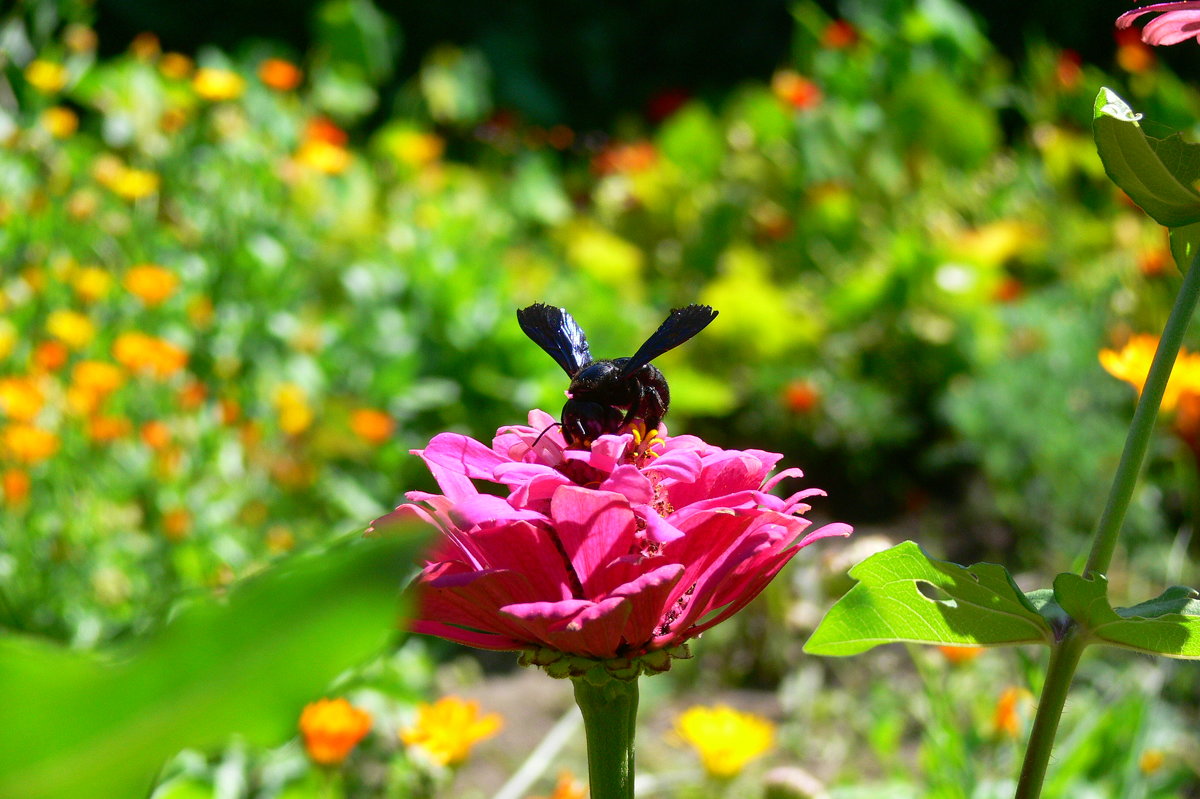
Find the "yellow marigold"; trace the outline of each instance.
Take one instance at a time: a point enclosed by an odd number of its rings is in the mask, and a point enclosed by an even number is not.
[[[95,325],[87,316],[79,312],[65,309],[59,309],[52,312],[47,319],[46,328],[49,333],[72,349],[79,350],[87,346],[95,336]]]
[[[69,108],[62,106],[54,106],[43,111],[39,118],[40,125],[54,137],[60,139],[67,139],[77,131],[79,122],[77,114]]]
[[[295,160],[302,165],[319,172],[331,175],[339,174],[347,168],[350,162],[350,152],[342,146],[318,139],[304,141],[295,156]]]
[[[328,766],[340,764],[369,731],[372,723],[370,713],[355,707],[343,698],[333,699],[322,699],[307,705],[302,712],[299,724],[308,756],[318,764]]]
[[[675,727],[676,733],[697,752],[706,771],[711,777],[723,779],[731,778],[741,773],[749,761],[765,754],[774,746],[775,727],[772,722],[754,714],[741,712],[727,705],[691,707],[678,717]]]
[[[29,84],[42,93],[51,94],[61,91],[67,84],[69,77],[68,71],[64,65],[46,60],[38,59],[29,63],[25,69],[24,76]]]
[[[279,425],[284,432],[290,435],[296,435],[304,431],[313,423],[313,413],[308,403],[306,395],[303,389],[297,385],[288,383],[280,386],[276,391],[274,400],[279,416]]]
[[[444,141],[436,135],[413,130],[401,130],[389,139],[388,145],[395,157],[400,161],[414,167],[420,167],[436,161],[442,156],[444,149]]]
[[[30,422],[37,416],[44,404],[44,397],[36,379],[26,376],[0,377],[0,410],[7,418],[23,422]]]
[[[124,379],[121,371],[116,365],[102,361],[86,360],[77,363],[72,370],[72,386],[87,391],[99,394],[106,395],[119,388]]]
[[[57,452],[59,444],[58,436],[52,432],[29,424],[15,424],[7,427],[0,436],[0,453],[18,462],[32,465],[51,457]]]
[[[290,91],[296,89],[302,81],[303,73],[297,66],[286,60],[278,58],[268,58],[259,65],[258,74],[259,79],[267,86],[278,91]]]
[[[235,72],[224,69],[208,67],[202,67],[196,71],[192,85],[197,94],[204,99],[215,102],[235,99],[243,93],[245,86],[245,80]]]
[[[94,303],[106,296],[112,284],[112,279],[108,272],[98,267],[92,266],[84,266],[75,271],[71,279],[71,284],[77,296],[83,301],[89,303]]]
[[[187,352],[171,342],[138,332],[127,332],[118,336],[113,345],[113,357],[121,364],[131,371],[144,373],[160,378],[168,377],[184,368],[187,364],[188,356]]]
[[[0,318],[0,361],[9,357],[15,349],[18,337],[16,326],[8,319]],[[0,310],[4,309],[2,295],[0,295]]]
[[[1102,349],[1099,354],[1100,363],[1111,375],[1132,385],[1140,395],[1146,381],[1153,357],[1158,345],[1158,337],[1148,334],[1133,335],[1121,350]],[[1165,389],[1161,408],[1165,411],[1174,410],[1182,393],[1200,393],[1200,354],[1190,354],[1185,350],[1181,350]]]
[[[187,79],[191,74],[194,65],[192,59],[183,54],[175,52],[168,52],[163,55],[158,64],[160,73],[169,79],[182,80]]]
[[[10,468],[5,470],[0,475],[0,485],[2,485],[5,503],[11,506],[19,506],[25,504],[28,498],[31,487],[31,480],[27,472],[18,468]]]
[[[1023,688],[1013,686],[1005,689],[1001,694],[997,702],[994,713],[993,726],[998,735],[1015,738],[1020,734],[1023,724],[1023,717],[1024,713],[1032,703],[1032,696],[1029,691]]]
[[[454,767],[464,762],[477,742],[492,737],[501,729],[503,721],[499,714],[492,713],[481,716],[479,703],[462,699],[456,696],[446,696],[431,704],[419,703],[417,710],[417,716],[413,726],[402,731],[400,737],[405,744],[418,747],[428,754],[431,759],[443,766]]]
[[[179,283],[179,279],[175,274],[161,266],[153,264],[140,264],[129,268],[124,277],[123,286],[149,306],[156,306],[162,303],[174,293]]]
[[[389,415],[382,411],[368,408],[354,410],[349,421],[351,428],[355,434],[368,443],[378,445],[388,440],[394,432],[395,422]]]
[[[1165,753],[1160,749],[1151,748],[1143,751],[1139,757],[1139,768],[1143,774],[1152,774],[1158,771],[1162,767],[1165,762]]]
[[[156,194],[160,185],[160,179],[158,174],[144,170],[129,168],[123,168],[109,186],[114,193],[126,200],[138,200]]]

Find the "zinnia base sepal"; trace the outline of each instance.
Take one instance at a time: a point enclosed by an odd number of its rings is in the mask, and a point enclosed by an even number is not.
[[[634,741],[639,689],[636,679],[616,679],[605,676],[603,672],[593,671],[586,676],[573,678],[575,698],[583,716],[587,748],[591,799],[632,799],[634,795]]]
[[[577,656],[547,648],[530,649],[521,653],[518,661],[521,666],[542,668],[549,676],[559,679],[569,678],[573,679],[586,678],[594,681],[603,679],[634,680],[643,675],[652,675],[669,671],[674,659],[690,659],[692,655],[686,643],[667,649],[656,650],[635,658],[615,658],[599,660]]]

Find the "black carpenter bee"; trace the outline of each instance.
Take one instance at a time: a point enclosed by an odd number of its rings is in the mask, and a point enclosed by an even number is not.
[[[669,316],[632,356],[593,361],[585,334],[573,317],[564,309],[541,303],[517,310],[518,321],[523,331],[561,366],[571,379],[561,417],[563,432],[569,446],[586,449],[598,436],[616,433],[636,420],[642,420],[647,434],[656,429],[669,408],[669,389],[663,373],[649,361],[693,338],[719,314],[709,306],[693,304],[671,311]]]

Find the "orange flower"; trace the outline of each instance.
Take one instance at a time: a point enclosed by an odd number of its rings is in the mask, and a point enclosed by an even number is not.
[[[1079,84],[1082,78],[1082,59],[1078,52],[1071,50],[1062,50],[1058,57],[1055,69],[1055,78],[1061,88],[1067,91],[1075,89]]]
[[[587,786],[577,780],[569,770],[564,770],[559,773],[557,782],[553,793],[547,797],[531,797],[528,799],[587,799]]]
[[[34,349],[33,358],[35,366],[44,371],[49,372],[56,371],[66,363],[69,357],[69,351],[64,344],[56,340],[48,340],[39,343]]]
[[[156,450],[163,450],[170,442],[171,436],[169,427],[163,422],[159,420],[153,420],[143,424],[140,430],[140,438],[150,448]]]
[[[1116,59],[1119,66],[1124,70],[1131,73],[1138,73],[1145,72],[1153,68],[1156,62],[1156,58],[1150,46],[1142,40],[1140,31],[1134,28],[1126,28],[1115,31],[1115,37],[1118,45]]]
[[[194,410],[200,407],[203,403],[207,395],[207,390],[204,384],[196,380],[192,380],[187,383],[179,390],[178,399],[181,408],[185,410]]]
[[[803,380],[796,380],[789,383],[784,389],[784,403],[788,410],[794,413],[802,415],[812,412],[817,406],[821,399],[819,389],[809,381]]]
[[[311,119],[307,122],[303,136],[304,141],[322,141],[342,147],[348,143],[348,134],[326,117],[319,116]]]
[[[22,422],[31,422],[40,412],[44,402],[43,394],[34,377],[0,377],[0,410],[7,418]]]
[[[27,472],[18,468],[5,469],[0,476],[0,482],[3,488],[5,502],[10,506],[20,506],[27,502],[31,486],[31,480]]]
[[[129,419],[119,416],[94,416],[88,420],[87,435],[95,443],[106,443],[114,441],[130,433],[132,425]]]
[[[169,52],[163,55],[159,63],[159,70],[161,74],[170,79],[179,80],[185,80],[191,75],[194,64],[188,56],[175,52]]]
[[[67,139],[77,131],[79,122],[78,116],[70,109],[64,106],[54,106],[43,111],[39,118],[39,124],[55,138],[60,139]]]
[[[779,70],[772,78],[772,91],[779,100],[797,110],[809,109],[819,104],[823,96],[821,91],[817,85],[807,78],[791,70]]]
[[[1014,738],[1019,735],[1023,725],[1023,712],[1032,702],[1032,695],[1025,689],[1013,686],[1005,689],[1000,695],[995,708],[993,725],[998,735]]]
[[[140,264],[132,267],[126,272],[123,283],[126,289],[150,306],[160,305],[176,291],[180,279],[173,273],[163,267],[153,264]]]
[[[106,395],[119,388],[123,381],[122,373],[118,367],[110,363],[98,361],[79,361],[72,371],[72,386],[83,390],[99,394]]]
[[[145,373],[158,378],[166,378],[185,367],[188,360],[188,352],[168,341],[137,332],[128,332],[119,335],[113,345],[113,354],[115,359],[131,371]]]
[[[599,153],[592,161],[592,170],[600,175],[617,174],[629,174],[647,171],[657,162],[658,154],[653,144],[647,141],[612,145]]]
[[[369,713],[352,705],[343,698],[333,699],[322,699],[307,705],[301,714],[299,726],[309,758],[320,765],[331,766],[340,764],[371,728],[372,720]]]
[[[290,529],[282,525],[274,525],[267,530],[266,539],[266,545],[269,552],[273,554],[281,554],[291,551],[295,546],[295,539]]]
[[[278,91],[292,91],[300,85],[304,74],[297,66],[286,60],[278,58],[268,58],[259,65],[258,74],[259,79],[267,86]]]
[[[191,528],[192,519],[190,513],[184,508],[177,507],[168,511],[163,515],[162,524],[164,535],[170,542],[177,543],[187,538]]]
[[[132,54],[139,60],[148,61],[158,56],[161,51],[161,46],[158,38],[153,32],[143,32],[136,35],[130,44],[129,49]]]
[[[402,731],[400,737],[405,744],[421,748],[438,764],[450,767],[458,766],[465,761],[475,743],[495,735],[502,726],[502,718],[496,713],[481,715],[478,703],[447,695],[433,704],[419,703],[417,710],[417,716],[413,726]]]
[[[961,665],[972,661],[981,655],[984,651],[984,647],[974,646],[959,646],[943,645],[937,647],[943,656],[953,665]]]
[[[52,456],[57,452],[59,445],[58,436],[53,432],[27,424],[15,424],[7,427],[0,436],[0,453],[20,463],[35,464]]]
[[[78,312],[64,309],[59,309],[54,311],[48,316],[46,326],[48,333],[74,350],[81,350],[90,343],[95,334],[95,327],[91,320],[83,314]]]
[[[24,76],[27,82],[41,93],[48,94],[53,94],[62,90],[66,85],[69,79],[69,73],[64,65],[54,62],[38,59],[29,63],[24,72]]]
[[[215,102],[235,99],[243,93],[245,86],[245,80],[238,74],[229,70],[209,67],[202,67],[196,71],[193,81],[193,89],[204,99]]]
[[[231,398],[225,397],[218,400],[218,414],[221,424],[226,425],[231,425],[235,423],[239,420],[241,413],[240,406],[237,401]]]
[[[376,445],[381,444],[389,439],[395,430],[395,422],[390,416],[383,412],[375,409],[364,408],[355,410],[351,415],[350,424],[351,428],[355,434],[368,443]]]
[[[82,24],[69,24],[63,32],[63,40],[68,49],[75,53],[87,53],[96,49],[98,42],[98,38],[94,30]]]
[[[829,23],[822,33],[821,46],[831,49],[844,49],[852,46],[857,43],[859,36],[857,29],[849,21],[838,19]]]

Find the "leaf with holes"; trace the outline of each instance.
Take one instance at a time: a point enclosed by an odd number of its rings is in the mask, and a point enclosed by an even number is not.
[[[1174,658],[1200,659],[1200,595],[1193,589],[1183,586],[1173,586],[1151,600],[1126,608],[1112,608],[1107,597],[1107,582],[1102,575],[1090,580],[1075,574],[1059,574],[1054,583],[1055,594],[1059,603],[1081,626],[1085,627],[1096,642]]]
[[[897,642],[953,645],[1050,644],[1054,636],[1051,623],[1016,585],[1001,565],[984,563],[966,567],[928,557],[915,542],[908,541],[873,556],[852,568],[849,575],[859,582],[831,608],[804,648],[811,654],[841,656],[857,654],[884,643]]]

